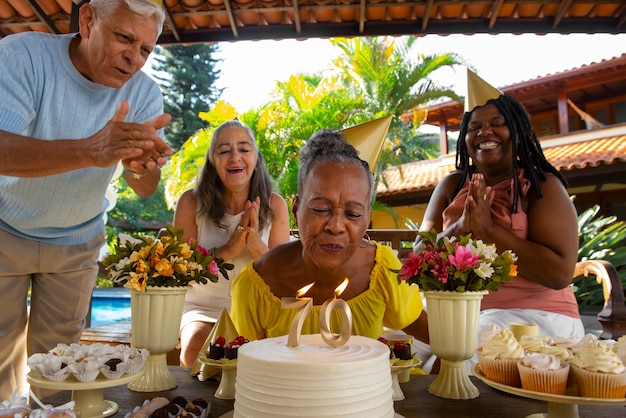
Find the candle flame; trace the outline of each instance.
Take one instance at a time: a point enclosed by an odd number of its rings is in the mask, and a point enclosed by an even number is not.
[[[350,280],[346,277],[342,283],[336,288],[334,292],[336,298],[340,296],[346,288],[348,285],[349,281]]]
[[[311,287],[316,283],[314,282],[303,287],[297,291],[297,297],[301,297],[306,294]]]

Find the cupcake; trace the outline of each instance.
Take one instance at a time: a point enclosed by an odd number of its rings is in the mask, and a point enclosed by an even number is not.
[[[488,342],[477,351],[480,368],[488,379],[503,384],[520,388],[521,384],[517,363],[525,354],[523,348],[509,329],[503,328]]]
[[[572,359],[572,370],[580,392],[580,396],[594,398],[624,398],[626,391],[626,368],[618,356],[613,352],[609,346],[596,342],[588,342],[582,346]]]
[[[536,336],[524,335],[518,340],[526,352],[538,352],[542,348],[552,345],[553,341],[551,337],[547,336],[542,336],[538,335]]]
[[[541,354],[549,354],[554,355],[563,361],[569,362],[573,357],[573,353],[569,349],[562,346],[552,345],[549,346],[541,347],[536,351]]]
[[[538,392],[551,394],[564,395],[566,391],[568,378],[570,367],[569,363],[563,361],[556,356],[551,354],[529,353],[517,363],[517,365],[520,375],[522,389]]]
[[[498,325],[494,324],[489,324],[481,333],[479,336],[478,348],[480,348],[490,341],[501,329]]]

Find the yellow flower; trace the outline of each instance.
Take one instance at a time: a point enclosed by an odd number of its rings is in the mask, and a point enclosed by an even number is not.
[[[146,287],[147,283],[147,278],[145,274],[146,273],[138,274],[133,272],[129,272],[130,278],[126,285],[128,287],[133,288],[139,291],[143,291]]]
[[[193,253],[190,247],[187,243],[183,243],[181,247],[180,254],[184,259],[189,259],[193,254]]]
[[[139,255],[143,260],[148,259],[150,252],[152,248],[152,245],[147,245],[139,250]]]
[[[185,261],[182,261],[175,263],[174,268],[177,274],[180,273],[185,275],[188,271],[188,263],[185,262]]]
[[[515,264],[511,264],[509,274],[509,276],[516,277],[517,275],[517,265]]]
[[[163,259],[158,260],[160,261],[155,265],[155,269],[158,274],[162,276],[173,276],[174,274],[174,268],[172,263],[168,260],[163,258]]]
[[[151,257],[150,260],[150,264],[151,266],[155,266],[158,265],[161,259],[160,255],[155,252]]]
[[[162,242],[160,241],[156,241],[154,246],[155,250],[154,249],[155,254],[163,255],[165,248]]]
[[[145,260],[141,259],[139,260],[138,260],[135,266],[135,272],[138,273],[145,273],[149,271],[149,266],[147,262]]]

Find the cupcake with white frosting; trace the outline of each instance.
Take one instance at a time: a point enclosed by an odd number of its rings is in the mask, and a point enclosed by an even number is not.
[[[551,354],[529,353],[517,363],[519,370],[522,388],[528,390],[544,393],[564,395],[566,391],[568,378],[570,367],[569,363],[563,361],[556,356]]]
[[[490,341],[501,329],[498,325],[494,324],[489,324],[479,336],[479,339],[478,348],[480,348]]]
[[[574,356],[571,362],[573,373],[579,388],[580,396],[595,398],[624,398],[626,394],[626,368],[621,360],[613,350],[608,346],[599,342],[586,342]]]
[[[573,357],[573,353],[569,349],[562,346],[550,345],[551,346],[540,347],[537,351],[537,353],[544,354],[550,354],[556,356],[563,361],[570,362]]]
[[[548,336],[537,335],[533,336],[529,335],[524,335],[518,340],[526,352],[538,352],[542,348],[547,347],[553,344],[552,338]]]
[[[521,386],[520,376],[518,371],[517,362],[524,357],[525,353],[523,348],[509,329],[503,328],[496,334],[477,351],[480,368],[488,379],[507,385],[517,387]]]

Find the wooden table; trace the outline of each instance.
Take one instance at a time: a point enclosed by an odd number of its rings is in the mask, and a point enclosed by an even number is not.
[[[407,399],[395,403],[395,411],[404,417],[435,418],[449,417],[468,418],[502,417],[511,418],[523,418],[535,413],[548,413],[548,402],[528,399],[502,392],[490,387],[475,377],[470,377],[481,393],[478,398],[470,400],[453,400],[440,398],[429,394],[427,389],[430,383],[435,379],[436,375],[412,375],[410,382],[400,384]],[[164,396],[170,399],[179,395],[189,400],[202,397],[211,403],[211,418],[216,418],[233,409],[233,400],[220,400],[213,396],[218,386],[217,382],[211,380],[202,382],[189,375],[189,368],[170,366],[172,374],[177,378],[178,387],[169,391],[153,393],[132,392],[124,385],[104,389],[104,399],[116,402],[120,407],[115,417],[122,417],[136,406],[140,405],[147,399],[151,399],[156,396]],[[579,414],[581,418],[588,417],[617,418],[626,416],[626,406],[591,406],[579,405]],[[49,404],[60,405],[70,400],[71,392],[64,391],[48,397],[44,401]]]

